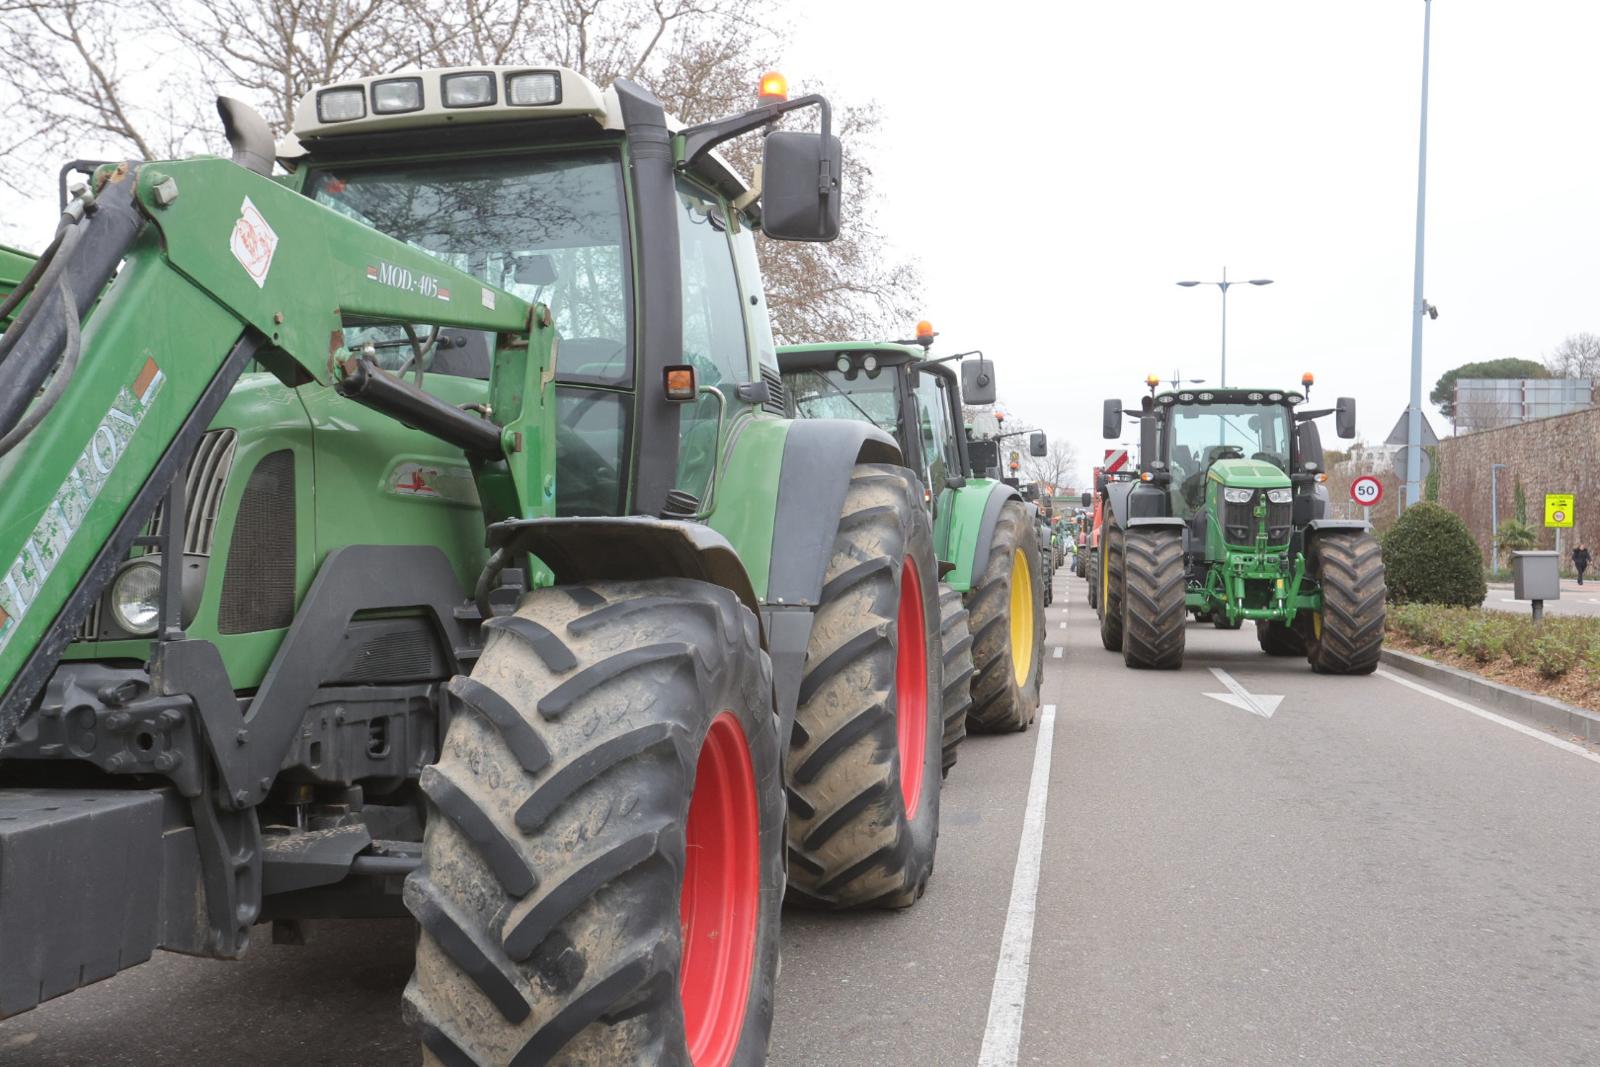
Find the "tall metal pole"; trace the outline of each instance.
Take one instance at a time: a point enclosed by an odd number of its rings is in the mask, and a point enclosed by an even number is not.
[[[1410,404],[1408,409],[1407,462],[1404,503],[1407,508],[1421,499],[1421,462],[1422,418],[1421,401],[1422,367],[1421,359],[1424,310],[1423,286],[1429,51],[1431,28],[1431,0],[1424,0],[1425,13],[1419,146],[1418,186],[1411,356]]]
[[[1497,473],[1502,464],[1491,464],[1491,542],[1490,547],[1492,571],[1498,573],[1497,541],[1498,543]]]
[[[1220,284],[1222,305],[1221,367],[1220,382],[1220,388],[1226,388],[1226,301],[1229,284],[1227,280],[1226,267],[1223,267],[1223,279]]]

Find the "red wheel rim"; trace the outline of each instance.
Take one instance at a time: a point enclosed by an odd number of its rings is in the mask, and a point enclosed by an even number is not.
[[[688,1047],[693,1067],[725,1067],[732,1062],[741,1035],[753,967],[760,908],[760,826],[754,776],[748,744],[737,718],[725,711],[713,721],[701,751],[686,824],[686,862],[679,909],[684,953],[679,980]]]
[[[924,763],[927,741],[927,669],[925,617],[919,576],[914,560],[908,556],[903,564],[898,618],[898,641],[896,671],[897,706],[896,711],[898,745],[900,760],[900,782],[908,820],[915,816],[922,792]]]

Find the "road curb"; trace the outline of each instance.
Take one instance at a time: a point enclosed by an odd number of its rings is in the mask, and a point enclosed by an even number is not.
[[[1547,697],[1527,692],[1421,656],[1386,648],[1381,653],[1382,663],[1421,678],[1441,689],[1477,703],[1485,708],[1532,725],[1541,726],[1594,743],[1600,743],[1600,714]]]

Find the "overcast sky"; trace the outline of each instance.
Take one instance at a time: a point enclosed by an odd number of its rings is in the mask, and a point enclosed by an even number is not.
[[[820,78],[838,102],[876,99],[885,119],[874,162],[885,197],[878,223],[920,265],[927,283],[923,311],[941,332],[940,351],[980,348],[996,360],[1002,400],[1011,413],[1075,445],[1083,479],[1100,451],[1099,405],[1107,395],[1135,400],[1146,372],[1218,380],[1220,307],[1217,288],[1177,288],[1177,279],[1274,278],[1273,286],[1230,291],[1228,382],[1282,387],[1313,370],[1319,400],[1357,396],[1362,437],[1381,441],[1404,409],[1408,386],[1423,0],[1073,0],[1034,4],[888,0],[773,0],[773,17],[793,23],[792,45],[781,63],[796,94]],[[1464,362],[1510,356],[1541,359],[1569,333],[1600,330],[1600,5],[1578,0],[1434,0],[1425,296],[1441,310],[1424,332],[1424,396],[1441,373]],[[40,202],[38,233],[47,233],[54,203]],[[18,198],[0,196],[13,236]]]
[[[1017,415],[1073,442],[1084,474],[1100,452],[1099,409],[1105,396],[1137,397],[1146,372],[1219,380],[1219,290],[1176,287],[1177,279],[1274,278],[1273,286],[1229,290],[1228,382],[1282,386],[1313,370],[1318,400],[1357,396],[1361,436],[1381,441],[1405,407],[1408,387],[1424,0],[1068,0],[1055,4],[889,3],[813,0],[785,65],[794,92],[820,74],[839,99],[874,96],[885,110],[880,183],[888,195],[882,225],[920,263],[927,282],[926,312],[946,353],[979,347],[996,359],[1001,397]],[[1425,297],[1441,311],[1424,331],[1424,398],[1441,373],[1464,362],[1510,356],[1541,359],[1567,334],[1600,328],[1600,5],[1576,0],[1433,0]],[[1428,404],[1436,430],[1449,429]]]

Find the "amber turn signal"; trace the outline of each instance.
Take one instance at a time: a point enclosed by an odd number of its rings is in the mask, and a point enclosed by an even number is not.
[[[696,378],[694,368],[689,365],[674,365],[664,368],[663,375],[665,396],[668,401],[682,403],[695,401],[697,395]]]
[[[788,97],[787,81],[784,75],[775,71],[764,73],[760,80],[758,94],[759,103],[766,104],[786,101]]]

